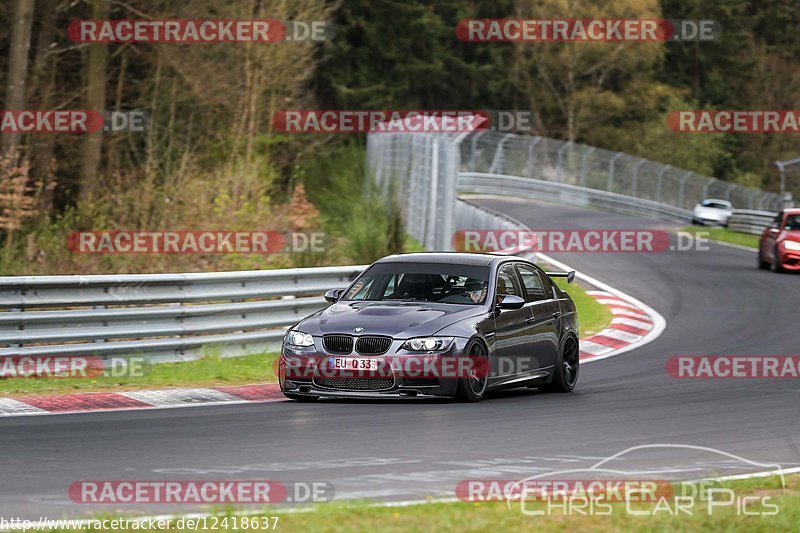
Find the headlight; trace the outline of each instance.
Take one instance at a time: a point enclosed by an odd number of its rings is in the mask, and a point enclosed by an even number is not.
[[[286,344],[293,346],[302,347],[309,347],[314,345],[313,337],[309,334],[303,332],[291,330],[287,332],[285,339]]]
[[[800,242],[788,240],[783,241],[783,243],[785,249],[793,251],[800,251]]]
[[[453,337],[424,337],[422,338],[408,339],[402,346],[401,348],[412,351],[442,351],[449,348],[453,341]]]

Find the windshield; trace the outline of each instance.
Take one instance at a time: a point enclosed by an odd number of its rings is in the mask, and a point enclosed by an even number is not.
[[[432,263],[380,263],[372,267],[347,291],[341,300],[352,301],[422,301],[466,305],[481,305],[486,301],[489,273],[489,267]]]
[[[784,229],[790,231],[796,231],[800,230],[800,215],[788,215],[786,219]]]
[[[731,206],[720,202],[714,201],[709,201],[707,200],[702,202],[702,206],[705,207],[713,208],[718,209],[729,209],[732,207]]]

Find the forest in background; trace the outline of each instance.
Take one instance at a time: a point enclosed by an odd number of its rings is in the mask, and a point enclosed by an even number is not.
[[[364,135],[287,134],[272,131],[271,114],[279,109],[508,109],[534,111],[539,118],[538,134],[618,150],[741,184],[778,191],[774,160],[799,155],[797,135],[675,134],[665,125],[668,112],[680,109],[800,109],[800,3],[793,0],[612,0],[595,2],[572,0],[407,0],[343,0],[335,2],[308,0],[7,0],[0,9],[0,96],[3,109],[64,109],[143,110],[148,116],[146,131],[105,134],[3,134],[0,167],[0,274],[30,274],[198,271],[362,263],[407,247],[400,218],[364,188]],[[716,19],[724,29],[720,41],[699,43],[476,43],[458,41],[453,28],[460,19],[479,17]],[[323,43],[291,42],[276,44],[80,44],[70,41],[65,28],[74,19],[263,19],[330,21],[334,35]],[[322,231],[329,235],[325,252],[297,254],[135,255],[90,255],[70,252],[65,237],[73,230],[200,229]]]

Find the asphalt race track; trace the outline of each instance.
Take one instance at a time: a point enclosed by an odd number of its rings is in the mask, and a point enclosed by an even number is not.
[[[575,393],[555,396],[529,391],[501,393],[479,404],[400,402],[322,402],[306,404],[287,401],[264,404],[0,419],[0,515],[28,518],[65,516],[116,509],[73,504],[66,491],[75,480],[124,480],[273,479],[284,481],[327,481],[336,486],[336,498],[422,499],[426,496],[453,497],[456,484],[462,479],[516,479],[558,469],[587,467],[608,456],[641,444],[682,444],[711,447],[755,461],[790,467],[800,466],[800,387],[797,380],[680,380],[667,376],[664,362],[673,355],[800,355],[800,275],[781,275],[755,269],[755,253],[712,244],[709,251],[646,253],[598,253],[550,255],[647,303],[667,319],[667,329],[657,340],[639,349],[583,367]],[[484,199],[480,203],[512,216],[537,229],[660,228],[660,222],[602,212],[512,200]],[[614,463],[617,468],[688,479],[766,469],[712,453],[672,448],[632,452]],[[154,506],[126,510],[152,514],[174,512],[176,508]]]

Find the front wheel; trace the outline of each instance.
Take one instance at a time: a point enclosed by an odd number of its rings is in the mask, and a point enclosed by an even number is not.
[[[763,248],[760,244],[757,256],[757,265],[759,269],[764,270],[768,269],[770,265],[771,264],[764,260],[763,255]]]
[[[564,343],[555,366],[553,380],[548,384],[540,387],[540,391],[562,393],[571,392],[577,383],[580,366],[579,355],[579,347],[577,339],[570,335]]]
[[[470,343],[467,349],[468,356],[471,360],[470,371],[469,375],[458,379],[456,397],[457,401],[468,402],[478,402],[484,398],[488,386],[489,364],[487,351],[481,342],[475,340]]]
[[[779,273],[785,272],[782,266],[779,253],[778,247],[776,245],[774,252],[773,263],[772,261],[771,268],[772,272]]]

